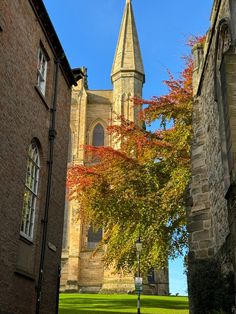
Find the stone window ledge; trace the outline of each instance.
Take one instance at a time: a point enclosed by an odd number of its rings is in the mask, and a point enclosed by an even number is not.
[[[19,276],[23,277],[32,281],[35,281],[35,275],[31,273],[29,273],[26,271],[22,269],[18,268],[17,267],[14,273]]]
[[[37,86],[35,86],[35,89],[37,93],[40,97],[44,104],[47,109],[49,109],[49,107],[44,96]]]

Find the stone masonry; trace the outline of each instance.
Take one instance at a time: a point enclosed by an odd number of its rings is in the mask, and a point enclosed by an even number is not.
[[[84,78],[77,87],[73,89],[71,111],[71,133],[70,137],[71,141],[70,147],[71,151],[69,158],[69,163],[85,163],[86,161],[84,154],[83,145],[94,145],[95,131],[98,126],[103,130],[104,135],[102,145],[109,146],[114,146],[111,137],[106,134],[106,127],[112,123],[117,123],[116,119],[117,115],[122,115],[129,120],[134,121],[138,124],[137,108],[133,107],[131,99],[135,96],[142,97],[142,89],[145,79],[144,70],[131,1],[126,0],[126,3],[112,69],[111,77],[113,85],[113,90],[89,90],[86,74],[86,69],[84,69]],[[64,247],[62,255],[62,268],[61,291],[81,291],[85,292],[114,291],[126,292],[134,289],[134,279],[132,274],[129,276],[121,276],[114,274],[111,269],[104,269],[102,258],[102,251],[94,256],[93,253],[94,246],[98,243],[99,237],[77,220],[79,205],[73,201],[67,203],[66,208],[64,235]],[[152,286],[146,285],[150,293],[167,295],[169,291],[168,284],[168,271],[161,274],[155,273],[155,281]]]
[[[188,229],[190,236],[189,268],[190,274],[189,290],[191,299],[191,288],[194,284],[191,280],[191,273],[196,262],[212,259],[216,260],[220,263],[222,272],[226,274],[233,270],[235,273],[235,246],[236,242],[235,215],[235,195],[236,163],[235,157],[236,147],[236,32],[236,2],[232,0],[214,0],[210,21],[211,25],[204,45],[198,44],[193,48],[194,64],[193,82],[194,86],[193,123],[193,129],[194,135],[192,149],[192,178],[190,188],[191,199],[189,204],[188,221]],[[191,312],[197,314],[194,308],[194,302],[191,302]]]

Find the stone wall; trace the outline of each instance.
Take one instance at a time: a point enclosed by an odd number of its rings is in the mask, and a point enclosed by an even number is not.
[[[102,251],[98,254],[93,255],[93,250],[88,250],[87,243],[87,239],[88,231],[86,226],[84,226],[78,218],[79,208],[79,204],[74,201],[69,201],[66,206],[67,210],[65,219],[64,238],[64,247],[62,255],[62,266],[61,291],[72,292],[89,292],[93,293],[101,291],[112,292],[121,292],[134,291],[134,278],[133,274],[123,276],[114,272],[114,270],[104,268],[102,257]],[[112,123],[112,113],[116,104],[112,101],[119,98],[119,106],[126,108],[129,102],[127,94],[123,93],[120,98],[118,91],[106,90],[89,90],[85,88],[85,80],[80,82],[77,87],[73,88],[72,98],[71,123],[71,142],[70,146],[71,150],[69,164],[82,164],[87,162],[84,153],[83,145],[92,145],[92,140],[93,130],[97,123],[101,123],[105,130],[108,125]],[[152,294],[168,295],[169,291],[169,287],[168,272],[157,272],[156,281],[153,285],[145,284],[145,293]],[[105,133],[105,145],[109,146],[113,145],[111,137]],[[134,108],[130,105],[129,109],[134,119]],[[130,81],[129,88],[131,89],[134,87]]]
[[[234,233],[228,217],[229,206],[228,202],[230,187],[235,182],[235,150],[234,137],[236,121],[235,108],[236,70],[235,66],[236,62],[233,32],[235,35],[236,23],[235,18],[232,14],[235,1],[223,0],[214,2],[211,17],[211,26],[206,38],[206,44],[202,47],[198,44],[193,50],[195,68],[193,77],[194,87],[193,122],[192,167],[192,178],[190,188],[191,197],[189,202],[188,223],[188,229],[190,236],[189,269],[190,273],[189,280],[190,299],[192,290],[191,271],[194,271],[195,263],[200,261],[216,259],[220,262],[222,272],[226,273],[233,269],[234,245],[232,241]],[[192,313],[197,313],[194,309],[194,305],[192,302]]]
[[[113,90],[90,90],[88,86],[86,69],[84,69],[84,78],[77,87],[73,89],[71,111],[71,151],[69,163],[80,164],[86,164],[87,160],[84,152],[83,145],[93,145],[93,130],[98,123],[102,125],[105,132],[104,145],[119,149],[120,143],[116,141],[112,141],[112,137],[106,134],[106,127],[112,124],[120,123],[120,115],[138,124],[142,127],[141,122],[138,118],[138,106],[133,106],[133,96],[142,97],[142,89],[145,78],[137,32],[131,2],[126,2],[121,28],[116,50],[111,77],[113,85]],[[120,291],[125,292],[134,290],[134,281],[133,274],[123,276],[115,273],[110,269],[104,269],[103,261],[100,255],[97,254],[93,255],[93,250],[87,246],[88,234],[88,226],[83,225],[80,220],[76,219],[76,212],[78,218],[79,205],[69,201],[68,211],[66,220],[65,243],[63,254],[62,282],[61,291],[85,291],[95,292],[100,290],[114,292]],[[155,293],[164,293],[168,294],[168,273],[165,273],[165,279],[157,290],[156,286],[159,282],[155,286]]]

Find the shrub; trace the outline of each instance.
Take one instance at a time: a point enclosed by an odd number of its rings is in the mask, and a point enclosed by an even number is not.
[[[234,275],[232,271],[226,274],[222,273],[219,262],[213,259],[208,260],[199,260],[194,262],[189,270],[189,279],[190,284],[189,288],[190,296],[194,312],[194,314],[211,314],[224,313],[226,314],[231,313],[231,310],[234,305]]]

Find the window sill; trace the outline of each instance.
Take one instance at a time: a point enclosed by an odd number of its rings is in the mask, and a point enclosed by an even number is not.
[[[20,240],[26,243],[26,244],[33,245],[33,240],[31,240],[25,236],[25,235],[20,233]]]
[[[35,89],[37,93],[40,97],[44,104],[47,109],[49,109],[49,107],[46,101],[45,97],[42,93],[38,87],[39,86],[35,86]]]
[[[86,252],[84,253],[90,252],[94,252],[96,249],[96,252],[103,252],[104,251],[103,248],[98,248],[100,249],[96,248],[91,249],[93,248],[88,248],[86,247],[82,249],[82,252]]]
[[[19,276],[21,276],[28,279],[32,281],[35,281],[35,275],[27,272],[21,269],[17,268],[16,269],[14,273]]]

